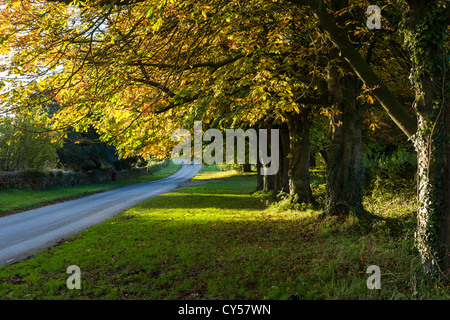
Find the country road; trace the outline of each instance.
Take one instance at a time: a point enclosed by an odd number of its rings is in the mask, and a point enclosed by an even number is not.
[[[11,264],[24,259],[45,248],[51,247],[63,239],[67,238],[93,225],[98,224],[124,211],[149,198],[177,189],[190,180],[201,170],[201,165],[196,164],[192,165],[184,165],[175,173],[168,177],[158,180],[135,184],[77,199],[43,207],[0,218],[0,266]]]

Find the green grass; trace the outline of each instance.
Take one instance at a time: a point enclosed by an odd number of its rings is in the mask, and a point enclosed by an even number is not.
[[[449,299],[449,287],[429,284],[421,275],[420,261],[413,245],[414,218],[406,208],[399,209],[394,201],[387,202],[384,208],[380,203],[372,204],[373,211],[393,212],[393,219],[383,223],[374,223],[360,220],[356,217],[319,219],[320,211],[309,209],[305,211],[283,209],[274,205],[266,206],[260,195],[252,194],[256,185],[256,175],[219,172],[208,168],[195,179],[199,181],[206,177],[220,180],[181,189],[150,199],[103,223],[92,227],[29,259],[10,266],[0,267],[0,297],[4,299],[298,299]],[[368,290],[366,268],[374,263],[382,269],[381,290]],[[81,290],[70,290],[66,287],[67,269],[72,264],[81,268]]]
[[[130,184],[154,180],[165,177],[175,172],[180,166],[170,162],[167,166],[158,171],[151,174],[142,175],[136,178],[124,179],[102,183],[81,185],[77,186],[53,188],[45,190],[24,190],[14,189],[0,190],[0,216],[12,213],[30,209],[57,202],[82,197],[91,194],[110,190]]]

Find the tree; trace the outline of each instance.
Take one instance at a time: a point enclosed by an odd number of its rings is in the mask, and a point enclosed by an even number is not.
[[[61,147],[57,151],[60,165],[65,169],[79,171],[88,171],[108,168],[115,169],[115,163],[119,162],[116,149],[112,146],[98,140],[98,136],[94,130],[90,129],[87,133],[78,133],[74,131],[69,132]]]
[[[294,1],[298,6],[308,5],[313,11],[315,16],[345,59],[367,87],[373,88],[373,94],[398,126],[413,142],[416,148],[418,159],[418,225],[416,235],[417,244],[425,271],[430,274],[437,275],[447,274],[450,270],[450,206],[448,202],[450,180],[449,145],[448,141],[449,127],[448,111],[449,107],[449,82],[447,78],[449,67],[448,43],[449,9],[444,1],[408,1],[403,5],[404,17],[400,29],[404,36],[406,45],[410,53],[413,70],[410,76],[412,84],[415,89],[415,100],[413,106],[416,118],[415,120],[396,98],[392,92],[380,79],[348,39],[346,31],[338,28],[334,20],[327,11],[327,7],[322,0],[306,0],[304,1]]]
[[[366,214],[362,203],[363,187],[363,151],[362,126],[366,112],[374,102],[371,93],[371,88],[367,88],[355,73],[347,61],[341,57],[340,52],[327,36],[323,36],[328,45],[327,62],[325,79],[327,86],[327,90],[322,89],[323,94],[329,97],[330,106],[327,112],[330,118],[329,133],[329,145],[326,152],[327,170],[327,177],[324,212],[329,215],[344,214]],[[385,23],[383,29],[372,32],[365,27],[365,4],[357,1],[350,5],[345,1],[334,1],[327,6],[334,12],[334,20],[339,29],[346,32],[353,46],[364,56],[364,60],[382,77],[384,83],[391,83],[395,78],[396,84],[394,94],[399,97],[409,85],[397,80],[404,78],[401,74],[408,70],[404,65],[400,65],[398,60],[386,53],[398,49],[396,42],[393,38],[392,25]],[[389,70],[394,70],[394,76]]]
[[[38,131],[36,124],[26,117],[17,115],[14,119],[5,121],[0,124],[0,171],[39,170],[56,166],[57,158],[56,149],[56,145],[51,143],[50,137],[35,132]]]

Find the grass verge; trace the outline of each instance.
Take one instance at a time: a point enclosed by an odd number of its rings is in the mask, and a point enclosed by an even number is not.
[[[197,177],[199,181],[206,176],[221,180],[184,188],[150,199],[103,223],[92,227],[29,259],[10,266],[0,267],[0,298],[6,299],[450,299],[449,287],[429,284],[421,275],[420,262],[413,245],[414,219],[407,207],[398,208],[396,202],[374,203],[370,210],[394,213],[392,220],[383,223],[362,221],[355,217],[334,217],[323,219],[318,217],[320,212],[314,209],[292,210],[273,205],[267,207],[259,194],[251,194],[257,184],[254,174],[235,174],[206,170]],[[81,268],[81,290],[69,290],[66,285],[67,267],[75,264]],[[369,275],[365,272],[370,265],[378,265],[381,270],[381,290],[369,290],[366,285]]]
[[[0,216],[27,210],[62,201],[74,199],[92,194],[110,190],[130,184],[149,181],[159,179],[173,174],[180,166],[170,162],[167,166],[156,172],[129,179],[120,179],[116,181],[111,181],[102,183],[81,185],[77,186],[52,188],[45,190],[24,190],[14,189],[0,190]]]

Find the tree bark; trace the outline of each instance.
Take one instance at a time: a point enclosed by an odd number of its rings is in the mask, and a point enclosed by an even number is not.
[[[329,65],[328,70],[328,77],[329,91],[336,100],[338,111],[334,112],[330,122],[330,140],[327,158],[327,172],[325,202],[325,213],[329,215],[349,214],[351,212],[358,214],[363,212],[362,197],[362,181],[363,177],[362,154],[362,113],[361,108],[356,99],[359,91],[359,81],[355,76],[350,74],[340,78],[334,65]]]
[[[270,192],[274,192],[276,184],[276,178],[277,174],[273,175],[265,175],[261,174],[261,170],[263,166],[263,165],[260,160],[261,160],[259,156],[260,156],[259,143],[257,145],[258,150],[257,151],[258,158],[257,156],[257,190],[259,191]],[[267,150],[271,150],[271,135],[270,132],[267,137]],[[272,128],[272,125],[268,125],[267,124],[264,126],[268,129],[268,133]]]
[[[256,191],[262,191],[264,187],[263,184],[263,175],[260,174],[262,166],[261,162],[259,160],[259,156],[257,159],[256,169],[257,173],[257,184]]]
[[[418,158],[417,217],[418,224],[416,234],[416,243],[422,258],[422,262],[425,272],[438,278],[443,275],[450,276],[450,147],[449,143],[450,131],[450,101],[448,97],[450,64],[448,60],[448,52],[445,48],[446,31],[444,19],[445,15],[442,7],[438,7],[438,1],[426,1],[408,0],[408,5],[405,25],[406,37],[411,54],[411,61],[413,66],[410,77],[414,86],[416,98],[413,106],[417,114],[418,131],[412,138],[416,149]],[[424,39],[416,42],[417,38]]]
[[[275,185],[275,175],[263,175],[263,186],[262,190],[266,192],[270,192],[271,191],[273,192]]]
[[[293,114],[291,113],[286,115],[289,132],[290,147],[288,176],[289,178],[289,193],[292,199],[297,196],[299,203],[314,203],[314,200],[310,186],[309,159],[309,146],[310,142],[309,137],[309,126],[308,111],[303,109],[301,114]]]
[[[423,116],[419,116],[419,133],[414,141],[418,156],[417,219],[417,229],[415,234],[417,246],[422,258],[422,262],[425,272],[434,276],[445,274],[449,275],[450,265],[450,207],[449,203],[450,187],[450,149],[446,135],[450,134],[450,114],[448,106],[446,106],[447,112],[434,126]],[[430,132],[431,127],[434,127],[434,132]]]
[[[312,192],[310,188],[309,167],[309,122],[306,117],[295,114],[286,115],[287,122],[277,127],[280,131],[279,152],[279,169],[276,175],[268,176],[259,174],[262,165],[258,158],[257,169],[258,173],[257,182],[257,191],[261,190],[267,192],[272,192],[277,195],[281,192],[290,194],[293,199],[296,193],[300,202],[308,203],[313,201]],[[269,136],[269,150],[271,142]]]
[[[289,178],[288,174],[289,164],[289,160],[288,158],[290,150],[289,131],[287,124],[283,123],[279,128],[280,132],[280,144],[279,161],[280,167],[279,165],[279,170],[275,178],[275,185],[274,194],[278,194],[280,192],[289,193]]]
[[[317,166],[316,159],[316,153],[312,151],[310,153],[310,166],[311,168],[315,168]]]

